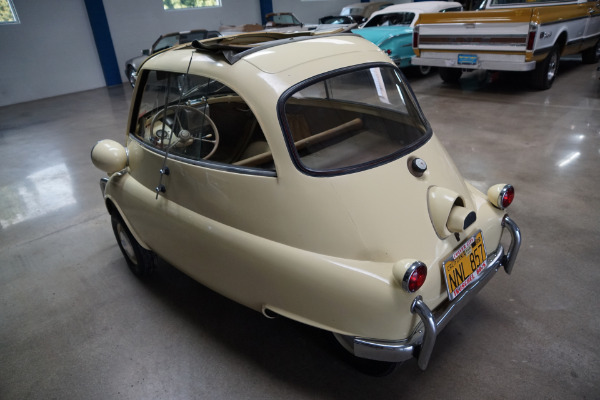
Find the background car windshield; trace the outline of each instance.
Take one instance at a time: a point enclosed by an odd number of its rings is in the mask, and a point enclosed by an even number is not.
[[[400,13],[393,13],[383,14],[375,16],[365,24],[365,27],[392,26],[397,25],[410,25],[415,17],[415,13],[409,12],[404,12]]]
[[[424,142],[429,134],[428,128],[397,69],[390,66],[357,70],[340,75],[336,75],[301,88],[286,98],[283,109],[285,114],[282,118],[286,120],[288,145],[300,167],[310,173],[321,174],[346,173],[392,160],[415,148]]]
[[[171,47],[177,44],[178,39],[176,35],[171,35],[173,36],[167,36],[162,38],[155,44],[152,52],[154,53]]]
[[[271,19],[274,25],[301,25],[300,21],[297,20],[293,15],[289,14],[281,14],[279,15],[273,15]]]
[[[319,20],[319,23],[324,24],[350,24],[354,23],[353,19],[349,17],[343,16],[333,16],[329,17],[324,17]]]

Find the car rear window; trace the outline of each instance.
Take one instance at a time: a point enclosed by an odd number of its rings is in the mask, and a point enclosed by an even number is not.
[[[307,81],[290,89],[282,97],[279,108],[289,150],[296,165],[306,173],[316,175],[331,175],[348,173],[378,165],[398,158],[424,143],[430,135],[430,129],[411,92],[403,81],[403,77],[397,68],[385,65],[351,70]]]

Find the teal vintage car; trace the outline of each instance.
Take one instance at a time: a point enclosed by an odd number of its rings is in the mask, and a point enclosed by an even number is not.
[[[423,1],[423,2],[400,4],[387,7],[381,11],[375,12],[361,28],[352,30],[352,32],[361,36],[379,46],[401,68],[410,67],[414,54],[412,46],[413,27],[420,13],[429,13],[459,11],[463,9],[461,3],[446,1]],[[426,66],[418,66],[417,69],[420,74],[427,75],[432,67]]]

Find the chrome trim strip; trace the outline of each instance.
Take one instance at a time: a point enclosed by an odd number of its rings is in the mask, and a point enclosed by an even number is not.
[[[168,158],[192,165],[228,172],[268,177],[276,177],[277,175],[276,170],[265,170],[251,167],[235,166],[234,165],[221,163],[208,160],[196,160],[179,156],[175,154],[169,153]],[[165,156],[165,152],[144,142],[134,134],[130,133],[129,135],[130,139],[135,141],[140,145],[146,149],[156,153],[162,156]]]
[[[104,198],[106,186],[108,182],[108,178],[104,177],[100,179],[100,186],[102,193],[102,194]]]
[[[511,274],[514,263],[518,253],[520,249],[521,241],[522,241],[519,227],[516,224],[508,215],[505,215],[502,221],[502,226],[510,233],[511,237],[511,243],[505,257],[502,262],[506,273]]]
[[[502,266],[510,274],[519,250],[521,242],[520,230],[514,221],[505,215],[502,220],[502,226],[508,230],[512,239],[508,250],[505,255],[504,248],[500,243],[496,250],[488,256],[489,266],[483,273],[480,279],[464,290],[451,302],[446,301],[439,310],[432,312],[420,295],[413,300],[410,309],[411,313],[416,313],[421,320],[414,333],[408,339],[393,341],[389,341],[345,336],[337,334],[335,336],[348,351],[359,357],[383,361],[401,362],[413,357],[417,358],[420,369],[426,369],[434,347],[437,335],[441,332],[451,319],[456,316],[469,301],[483,288]]]

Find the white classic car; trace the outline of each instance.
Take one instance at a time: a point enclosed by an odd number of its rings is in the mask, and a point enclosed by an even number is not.
[[[125,145],[103,139],[92,148],[93,164],[109,175],[101,180],[102,193],[118,243],[132,271],[141,277],[153,271],[156,255],[208,287],[269,317],[283,316],[333,333],[343,347],[358,357],[394,363],[417,357],[420,368],[426,368],[438,333],[502,266],[510,274],[521,243],[520,231],[504,210],[514,198],[512,185],[495,184],[484,194],[465,182],[430,127],[400,70],[377,46],[355,35],[258,33],[196,41],[152,56],[141,66],[132,101]]]

